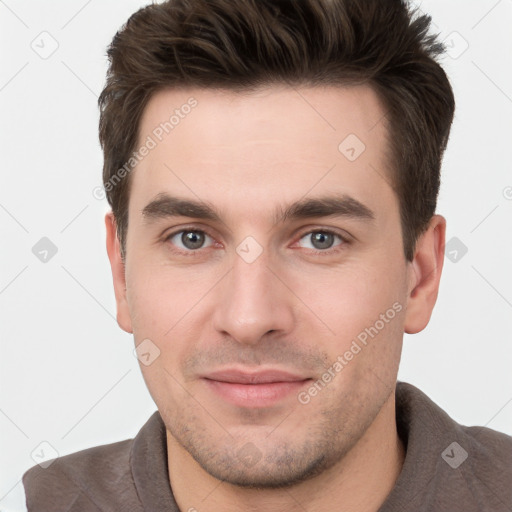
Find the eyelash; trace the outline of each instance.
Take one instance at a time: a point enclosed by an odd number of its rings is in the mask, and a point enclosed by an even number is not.
[[[314,229],[301,233],[297,240],[300,241],[304,236],[313,234],[314,233],[321,233],[331,235],[340,239],[341,243],[331,248],[323,250],[312,249],[308,249],[308,254],[323,256],[333,255],[343,250],[346,246],[350,244],[350,240],[336,231],[329,229],[323,229]],[[205,234],[213,240],[215,240],[214,236],[204,229],[197,229],[193,227],[185,227],[171,233],[164,237],[164,242],[168,242],[175,236],[181,233],[192,232]],[[192,257],[196,256],[200,253],[201,249],[183,251],[183,250],[173,248],[172,251],[181,255]]]

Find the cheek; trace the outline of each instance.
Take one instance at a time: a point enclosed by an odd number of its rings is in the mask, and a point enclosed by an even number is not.
[[[142,363],[141,368],[150,390],[167,381],[167,385],[175,386],[167,371],[176,376],[182,373],[180,369],[183,362],[197,351],[197,342],[202,336],[208,317],[206,294],[214,285],[217,277],[204,272],[199,275],[198,271],[175,268],[164,265],[152,265],[148,263],[138,266],[130,276],[127,293],[135,342],[137,346],[149,338],[159,356],[151,366],[145,367]]]
[[[194,327],[189,314],[197,300],[197,284],[187,286],[187,280],[175,270],[171,271],[149,265],[141,265],[136,272],[132,272],[127,289],[127,295],[132,318],[133,334],[139,358],[141,371],[149,392],[158,406],[174,408],[180,401],[186,399],[182,394],[181,361],[185,360],[194,349],[192,341],[197,338],[192,331]],[[144,354],[148,354],[149,361],[144,359]]]
[[[400,345],[403,332],[403,317],[405,310],[405,298],[403,293],[404,277],[396,264],[387,266],[381,262],[367,263],[363,265],[355,262],[342,268],[308,277],[297,278],[297,294],[307,307],[303,309],[309,319],[307,322],[314,334],[316,326],[326,332],[325,348],[333,360],[351,347],[354,340],[362,341],[361,346],[369,348],[373,340],[387,340],[387,343],[372,344],[371,350],[365,350],[367,357],[396,357],[394,348]]]
[[[369,266],[358,268],[354,267],[350,268],[346,267],[329,271],[323,274],[318,273],[310,278],[299,278],[295,281],[297,285],[297,294],[303,301],[307,305],[323,319],[328,320],[334,324],[349,327],[351,324],[358,325],[366,323],[382,312],[381,309],[391,307],[399,295],[395,281],[388,276],[382,276],[382,272]]]
[[[132,315],[132,321],[135,331],[143,335],[143,330],[148,330],[159,338],[161,337],[187,314],[197,300],[197,295],[202,291],[203,295],[206,283],[204,279],[195,279],[188,271],[157,264],[152,265],[146,262],[134,266],[127,275],[127,297]]]

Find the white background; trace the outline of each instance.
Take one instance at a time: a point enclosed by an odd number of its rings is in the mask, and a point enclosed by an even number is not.
[[[97,97],[103,86],[106,68],[105,49],[118,28],[143,3],[136,0],[88,0],[48,1],[0,0],[0,29],[2,64],[0,68],[1,144],[0,222],[1,226],[0,279],[1,392],[0,397],[0,510],[23,510],[21,474],[35,463],[30,454],[43,448],[46,456],[55,454],[42,441],[48,442],[60,455],[134,436],[156,407],[148,394],[133,353],[132,337],[117,327],[111,275],[105,248],[104,215],[108,208],[106,201],[93,198],[92,190],[101,184],[102,157],[97,137]],[[448,220],[447,241],[456,236],[469,251],[455,263],[446,258],[438,302],[429,326],[422,333],[406,337],[399,378],[419,387],[461,424],[483,425],[512,434],[512,74],[512,0],[424,0],[420,8],[433,16],[434,30],[450,43],[450,55],[443,60],[456,94],[457,112],[444,165],[438,209]],[[31,251],[40,238],[47,237],[59,248],[57,254],[44,264]],[[44,60],[32,49],[44,36],[46,51],[58,43],[56,51]]]

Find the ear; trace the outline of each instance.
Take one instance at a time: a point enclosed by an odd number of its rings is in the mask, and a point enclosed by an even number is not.
[[[441,215],[434,215],[431,220],[427,229],[417,240],[413,262],[408,263],[409,282],[406,313],[404,329],[407,334],[414,334],[420,332],[426,327],[430,319],[438,294],[439,286],[444,260],[446,221]]]
[[[107,236],[106,241],[107,251],[110,262],[112,272],[115,295],[117,307],[117,321],[120,327],[125,331],[129,333],[133,333],[130,314],[126,296],[125,264],[122,260],[119,240],[117,234],[117,226],[115,218],[112,212],[108,212],[105,217],[106,231]]]

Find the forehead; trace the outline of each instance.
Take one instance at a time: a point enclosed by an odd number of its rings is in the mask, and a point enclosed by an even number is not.
[[[174,89],[157,92],[147,104],[139,126],[139,148],[150,141],[151,148],[132,173],[131,202],[139,210],[158,193],[165,192],[180,196],[200,198],[216,204],[221,196],[226,209],[237,206],[265,208],[278,201],[286,203],[306,194],[336,190],[354,196],[374,195],[388,201],[393,199],[387,167],[388,132],[385,123],[385,112],[376,94],[369,86],[297,88],[281,86],[270,86],[251,93],[208,89]]]

